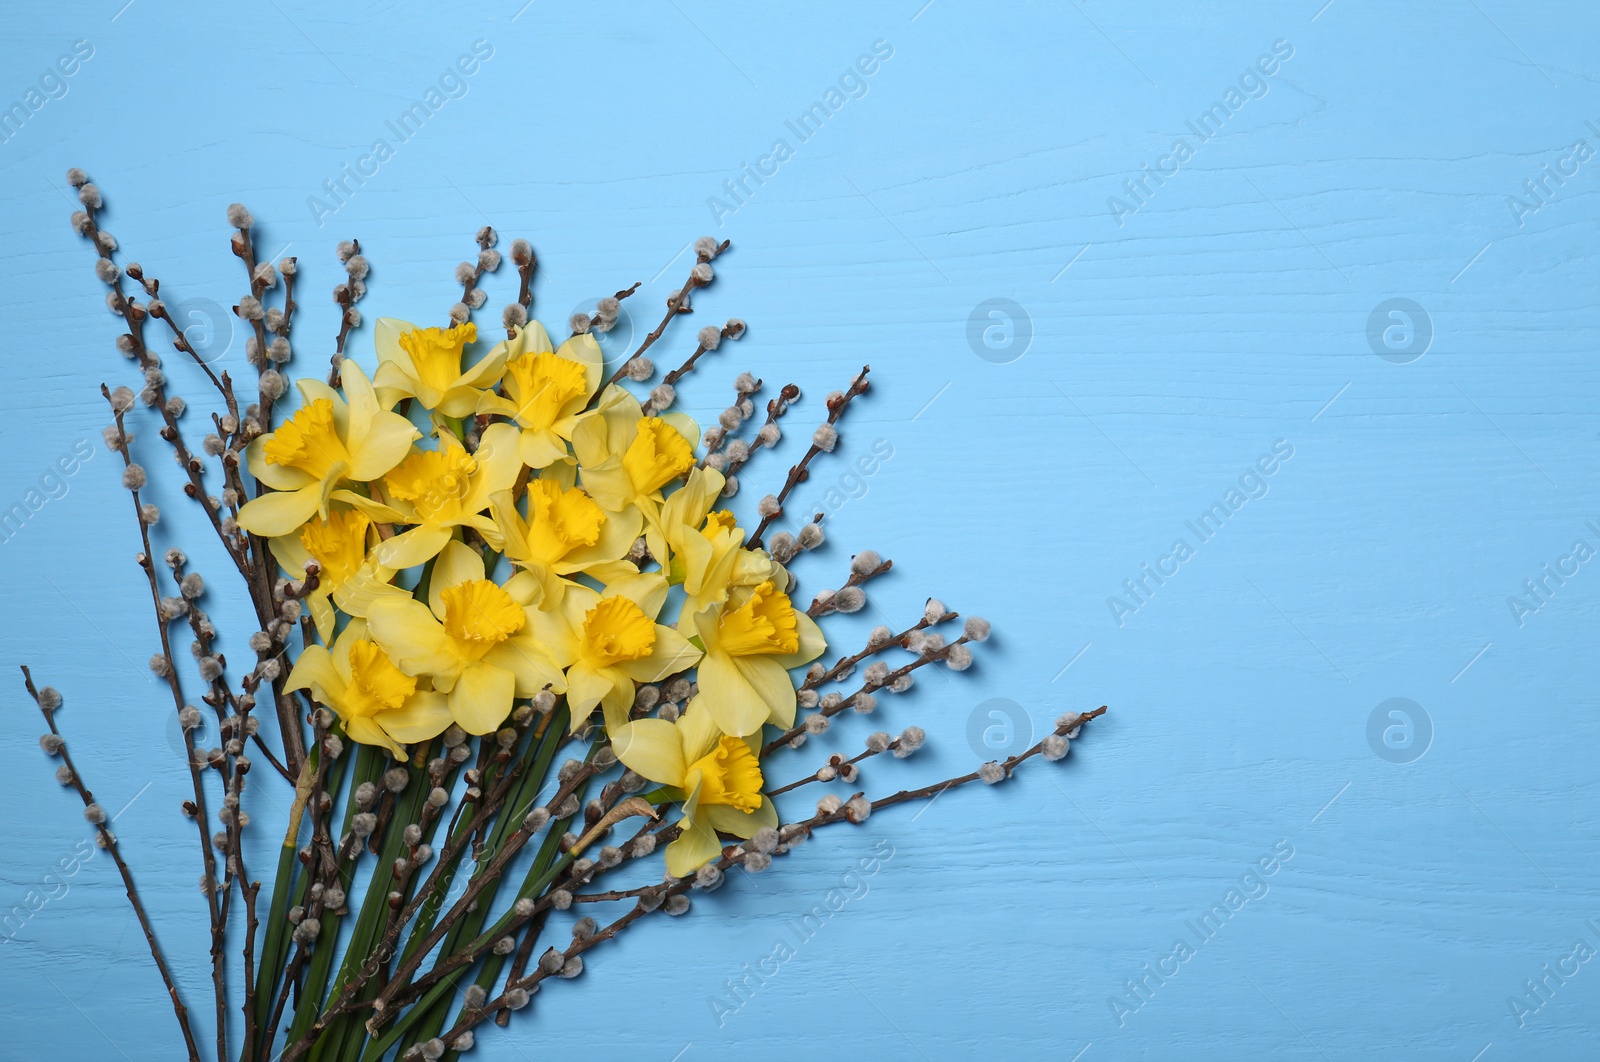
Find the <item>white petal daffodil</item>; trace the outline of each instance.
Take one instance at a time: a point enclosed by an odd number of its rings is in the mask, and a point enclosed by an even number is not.
[[[637,399],[622,387],[607,387],[596,409],[582,415],[572,434],[573,451],[580,467],[581,485],[606,510],[619,513],[631,505],[639,508],[647,521],[653,520],[662,501],[662,488],[687,474],[696,464],[692,441],[700,436],[694,420],[680,413],[646,417]]]
[[[574,732],[600,704],[609,733],[626,722],[634,702],[635,682],[654,682],[692,667],[702,653],[674,629],[654,621],[669,593],[666,581],[657,573],[640,573],[608,583],[604,595],[578,583],[567,586],[557,608],[530,612],[530,624],[546,653],[566,672],[566,692]]]
[[[381,408],[372,385],[358,364],[348,359],[340,367],[345,397],[321,381],[307,378],[297,382],[304,403],[278,430],[251,441],[246,450],[246,463],[257,480],[273,489],[248,502],[238,513],[238,523],[245,531],[270,538],[291,534],[314,514],[327,515],[330,498],[358,504],[367,500],[340,486],[349,481],[366,483],[380,478],[404,458],[421,433],[404,417]]]
[[[593,335],[585,333],[572,336],[553,352],[547,331],[537,322],[531,322],[514,337],[495,348],[505,362],[500,393],[487,392],[478,400],[477,413],[510,416],[521,430],[520,451],[523,463],[536,471],[569,459],[568,443],[587,403],[599,387],[603,374],[603,354]]]
[[[473,527],[498,549],[500,542],[499,530],[486,513],[491,495],[511,489],[521,469],[514,426],[499,423],[485,429],[477,450],[469,453],[453,435],[441,432],[438,449],[413,451],[384,477],[382,487],[393,522],[415,525],[378,545],[374,554],[383,566],[397,570],[422,564],[438,554],[459,527]]]
[[[753,587],[734,588],[724,605],[704,610],[689,617],[706,652],[696,675],[700,690],[697,699],[722,731],[735,736],[756,735],[767,722],[786,728],[794,724],[797,697],[789,669],[807,664],[822,654],[826,647],[822,632],[808,615],[794,608],[788,596],[768,581]]]
[[[563,577],[584,572],[605,583],[638,572],[634,565],[623,559],[639,536],[643,520],[636,508],[608,514],[583,491],[547,474],[527,482],[527,517],[523,516],[509,491],[492,496],[491,505],[496,525],[503,540],[503,552],[510,561],[538,578],[543,588],[542,608],[549,610],[558,604],[568,583]]]
[[[764,780],[757,755],[760,745],[759,733],[740,738],[721,733],[711,713],[697,699],[690,701],[675,723],[652,717],[633,721],[611,732],[614,751],[625,766],[648,779],[682,791],[682,834],[665,849],[666,872],[675,877],[685,877],[721,854],[719,831],[746,840],[763,827],[777,827],[778,817],[772,801],[761,792]]]
[[[531,697],[547,687],[559,694],[567,689],[561,670],[544,651],[535,618],[543,614],[532,606],[539,594],[538,581],[521,572],[502,586],[486,579],[483,560],[475,550],[458,541],[450,541],[436,559],[430,578],[426,604],[410,596],[383,596],[369,603],[367,620],[370,636],[406,675],[430,675],[434,688],[446,692],[452,717],[465,731],[478,736],[496,730],[510,713],[514,699]]]
[[[396,759],[405,759],[404,745],[432,740],[447,728],[453,719],[444,694],[419,687],[419,678],[404,673],[369,636],[364,620],[352,620],[329,649],[319,645],[306,646],[290,674],[285,690],[309,689],[315,698],[338,716],[351,740],[387,748]]]
[[[404,398],[413,397],[426,409],[451,418],[461,418],[474,414],[481,395],[499,381],[505,365],[505,354],[499,347],[467,370],[462,368],[464,346],[477,340],[476,326],[469,321],[446,329],[423,327],[392,318],[380,318],[375,324],[375,342],[379,363],[372,382],[387,409]]]
[[[296,532],[269,540],[271,551],[285,570],[298,577],[309,561],[315,561],[319,570],[317,585],[304,599],[323,642],[331,644],[336,621],[335,606],[348,616],[365,617],[367,603],[379,594],[403,594],[407,592],[392,584],[393,570],[381,566],[368,550],[378,537],[373,521],[358,508],[332,507],[326,517],[314,516]]]

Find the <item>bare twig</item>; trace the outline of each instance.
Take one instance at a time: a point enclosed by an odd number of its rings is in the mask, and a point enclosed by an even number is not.
[[[184,1039],[190,1062],[199,1062],[199,1050],[185,1006],[140,897],[131,871],[122,856],[115,836],[108,827],[104,812],[100,810],[99,815],[90,820],[95,826],[98,842],[112,857],[122,878],[127,896],[146,939],[150,952],[165,985]],[[63,761],[65,780],[79,795],[89,816],[99,806],[83,781],[64,741],[57,752]],[[21,667],[27,691],[39,708],[51,734],[60,740],[60,734],[54,718],[54,708],[48,706],[35,685],[28,667]]]

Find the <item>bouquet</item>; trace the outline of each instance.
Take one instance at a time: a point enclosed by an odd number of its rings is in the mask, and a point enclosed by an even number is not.
[[[596,337],[612,328],[638,283],[572,317],[560,345],[531,314],[537,257],[523,238],[508,247],[518,289],[489,336],[473,321],[503,260],[493,228],[478,230],[476,259],[455,267],[461,294],[442,326],[376,319],[370,357],[349,354],[371,266],[357,241],[342,242],[330,372],[289,383],[301,270],[295,258],[260,260],[248,209],[227,210],[246,291],[232,309],[247,331],[248,382],[216,370],[176,317],[156,276],[119,256],[96,185],[70,170],[81,205],[71,223],[96,251],[95,271],[122,329],[114,343],[141,375],[137,386],[102,387],[150,594],[156,652],[150,657],[183,733],[201,897],[210,926],[210,1019],[191,1013],[196,987],[177,983],[123,853],[57,723],[63,694],[23,676],[48,728],[40,742],[114,861],[163,982],[188,1059],[348,1062],[458,1057],[488,1021],[503,1026],[550,980],[579,977],[588,951],[652,915],[680,916],[735,868],[758,874],[818,831],[975,781],[996,785],[1033,757],[1061,761],[1083,724],[1106,710],[1066,713],[1037,745],[959,776],[874,797],[858,786],[867,759],[911,756],[926,740],[921,727],[871,733],[857,749],[807,754],[841,713],[872,714],[885,696],[907,693],[921,667],[966,670],[991,628],[932,599],[902,630],[876,627],[859,650],[831,653],[817,621],[858,610],[893,562],[865,550],[804,605],[791,567],[825,542],[820,513],[791,532],[775,526],[813,463],[835,449],[845,411],[869,391],[868,367],[826,398],[804,454],[742,519],[733,509],[749,464],[778,445],[801,390],[788,383],[757,408],[764,382],[742,371],[716,424],[704,430],[674,407],[680,382],[748,329],[738,318],[699,328],[691,354],[655,383],[654,349],[707,285],[729,243],[701,237],[688,278],[668,295],[662,321],[610,370]],[[218,570],[202,571],[148,495],[147,463],[165,451],[220,546]],[[275,867],[249,867],[252,795],[265,786],[293,796]],[[210,386],[204,414],[172,390],[158,346],[198,365]],[[237,594],[249,599],[252,630],[219,632],[207,602]],[[196,741],[214,723],[219,746]]]

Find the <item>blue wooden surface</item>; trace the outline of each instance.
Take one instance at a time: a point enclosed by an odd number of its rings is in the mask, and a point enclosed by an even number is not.
[[[928,593],[993,620],[998,634],[969,675],[925,678],[915,695],[835,729],[852,745],[875,725],[924,724],[929,753],[863,773],[875,790],[969,769],[968,724],[1013,701],[1036,729],[1068,707],[1113,706],[1065,763],[822,837],[763,877],[738,879],[682,920],[644,926],[593,955],[584,979],[545,988],[533,1020],[483,1037],[485,1057],[705,1058],[814,1058],[839,1043],[874,1057],[1430,1059],[1592,1058],[1600,967],[1577,958],[1599,948],[1593,634],[1600,575],[1570,557],[1577,539],[1600,550],[1594,231],[1600,119],[1592,5],[1362,2],[804,5],[780,11],[746,4],[496,5],[211,5],[103,0],[12,11],[0,103],[41,91],[2,145],[0,503],[40,502],[0,550],[8,662],[27,661],[68,697],[61,720],[128,850],[201,1024],[206,1025],[203,921],[166,696],[143,669],[155,641],[96,386],[128,380],[84,245],[69,231],[65,167],[83,165],[108,191],[108,228],[182,298],[229,306],[241,292],[222,209],[239,198],[304,269],[299,369],[318,374],[332,339],[333,241],[359,236],[375,264],[366,314],[438,319],[453,298],[450,270],[485,219],[539,248],[538,310],[556,325],[579,303],[642,279],[634,315],[641,336],[702,231],[736,241],[700,307],[753,326],[686,391],[691,409],[714,412],[739,368],[807,388],[797,427],[864,361],[879,383],[803,500],[833,507],[830,546],[798,572],[814,588],[869,545],[897,560],[865,615],[831,628],[840,645],[868,623],[913,616]],[[108,859],[91,857],[59,888],[43,876],[84,851],[85,825],[36,748],[37,717],[8,679],[0,757],[0,910],[39,906],[0,948],[0,1016],[8,1058],[174,1058],[171,1018]],[[494,50],[405,143],[387,128],[478,40]],[[395,150],[331,215],[308,202],[383,136]],[[1432,337],[1420,359],[1401,330],[1369,337],[1372,311],[1396,297],[1420,305]],[[726,987],[783,941],[796,951],[731,1015]],[[803,945],[789,925],[838,889],[849,901]],[[790,125],[833,87],[838,105],[801,140]],[[840,477],[880,439],[894,455],[861,481]],[[1215,503],[1238,507],[1204,542],[1188,525]],[[94,453],[70,478],[48,473],[81,439]],[[93,49],[63,81],[45,77],[79,40]],[[881,840],[894,848],[870,878],[850,872]],[[893,54],[861,78],[845,76],[875,44]],[[282,811],[257,812],[265,853]],[[746,163],[769,173],[729,200]]]

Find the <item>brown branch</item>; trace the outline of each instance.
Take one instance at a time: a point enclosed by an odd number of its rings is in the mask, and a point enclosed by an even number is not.
[[[819,595],[807,609],[807,615],[814,619],[838,611],[837,598],[840,591],[859,586],[891,570],[893,566],[893,560],[885,560],[867,571],[859,572],[853,570],[844,585],[831,591],[825,596]]]
[[[100,821],[94,823],[100,845],[110,853],[122,878],[127,896],[146,939],[150,952],[165,985],[184,1039],[190,1062],[199,1062],[199,1049],[176,983],[169,968],[137,889],[132,873],[120,852],[117,840],[105,823],[103,808]],[[97,806],[92,793],[83,782],[64,740],[58,753],[70,778],[69,783],[79,795],[86,809]],[[60,738],[53,707],[47,707],[35,685],[28,667],[23,664],[22,669],[27,691],[41,711],[51,734]]]
[[[926,653],[898,668],[887,672],[880,680],[867,679],[853,695],[844,698],[836,705],[820,708],[816,714],[828,719],[850,708],[855,697],[891,686],[897,680],[924,666],[946,659],[954,646],[966,644],[970,639],[964,635],[937,650]],[[764,745],[761,754],[763,759],[774,751],[786,745],[805,730],[804,722],[792,726]]]
[[[693,877],[666,884],[618,893],[617,899],[650,893],[653,898],[659,890],[660,901],[653,905],[639,904],[604,928],[589,936],[577,939],[559,954],[569,961],[599,944],[614,937],[647,914],[664,909],[668,899],[687,893],[693,886]],[[529,991],[550,975],[541,966],[477,1009],[463,1014],[451,1028],[438,1035],[448,1045],[462,1034],[474,1028],[496,1012],[509,1007],[508,995],[513,991]],[[980,772],[973,772],[914,790],[904,790],[870,802],[872,811],[913,800],[932,796],[979,779]],[[835,812],[822,813],[784,828],[806,832],[841,822],[855,822],[850,804],[845,803]],[[726,849],[714,865],[723,872],[745,861],[751,853],[742,846]],[[1042,752],[1042,741],[1025,751],[1011,757],[1002,764],[1008,775],[1018,764]],[[1061,734],[1103,714],[1107,709],[1102,707],[1078,717],[1070,728],[1057,727],[1055,733]],[[781,845],[773,854],[784,854],[792,850]]]
[[[763,536],[772,522],[783,514],[783,504],[793,489],[809,477],[809,465],[818,454],[824,452],[814,441],[804,456],[789,470],[783,486],[776,496],[778,508],[762,518],[753,535],[745,544],[746,548],[755,549],[761,546]],[[831,426],[837,423],[852,400],[869,389],[868,375],[870,371],[870,365],[864,365],[860,373],[854,378],[846,391],[829,399],[826,424]]]
[[[219,1062],[227,1062],[226,1033],[226,990],[222,951],[224,939],[220,907],[216,892],[215,858],[208,832],[209,817],[206,808],[204,787],[194,753],[192,730],[180,727],[184,736],[186,758],[194,793],[195,819],[200,841],[205,879],[204,885],[212,939],[212,971],[218,1021],[217,1031]],[[146,575],[167,673],[164,677],[174,699],[174,710],[181,716],[185,706],[167,624],[162,614],[162,605],[148,525],[143,518],[139,488],[130,488],[135,518],[139,527],[143,549],[138,559]],[[117,448],[126,470],[134,468],[124,424],[124,411],[117,408],[107,387],[102,383],[101,392],[112,409],[120,444]]]
[[[623,360],[623,366],[640,357],[661,337],[670,322],[678,315],[693,313],[688,294],[697,288],[706,286],[710,281],[699,281],[691,269],[691,274],[680,288],[667,298],[665,314],[658,326],[648,334],[633,354]],[[704,264],[726,251],[731,245],[730,241],[725,240],[715,248],[711,254],[697,254],[696,265]],[[585,408],[592,410],[605,390],[603,386],[596,391]],[[620,366],[607,383],[615,384],[625,374]],[[691,358],[690,363],[699,356],[703,349]]]

